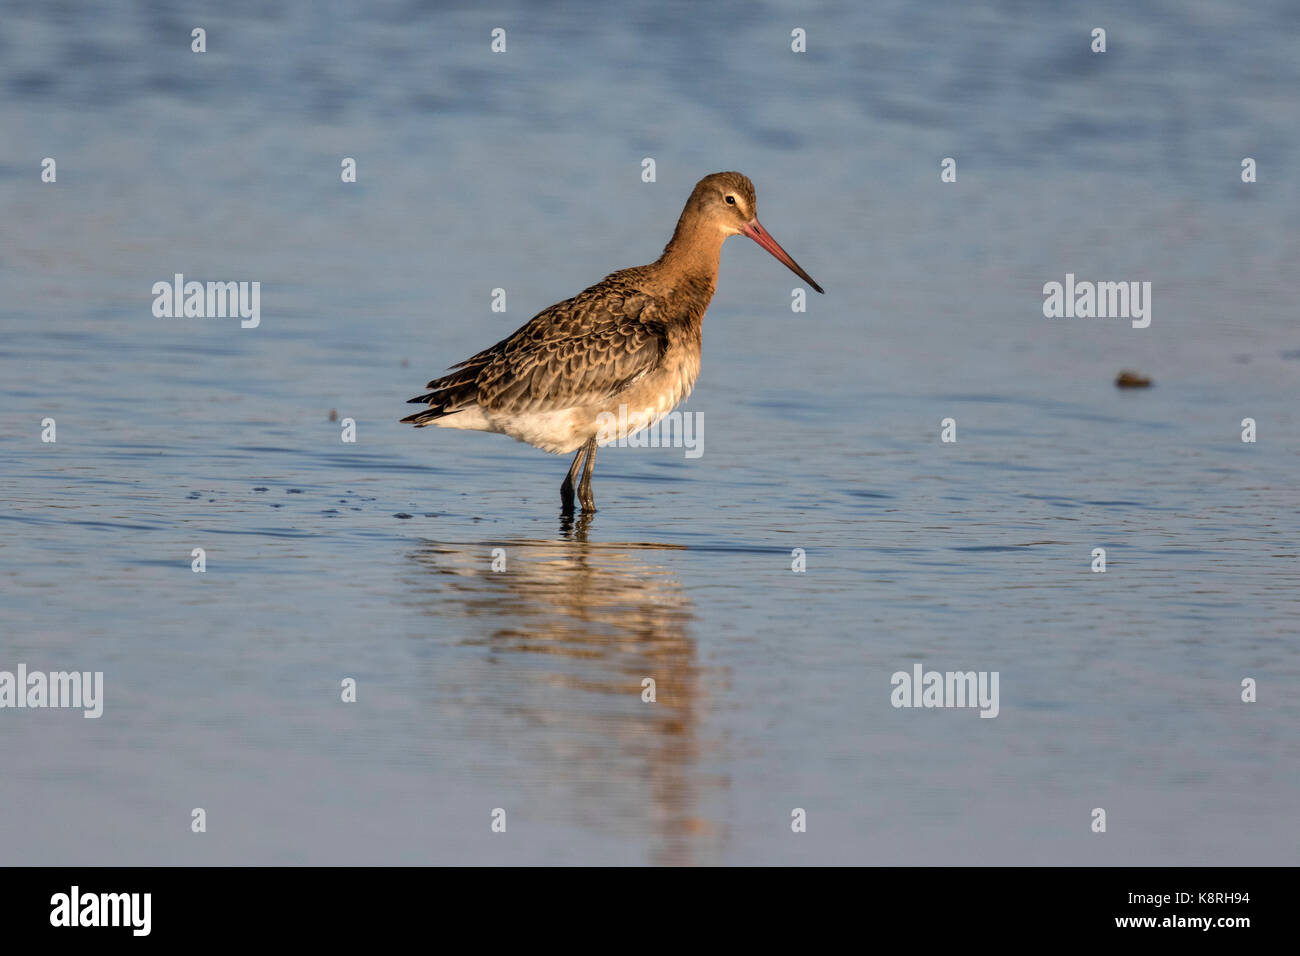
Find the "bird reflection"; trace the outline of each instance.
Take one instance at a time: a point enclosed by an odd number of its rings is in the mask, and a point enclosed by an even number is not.
[[[525,540],[458,544],[429,542],[412,555],[421,573],[416,579],[441,633],[452,618],[464,645],[485,647],[494,665],[492,694],[475,696],[474,706],[500,709],[474,718],[477,727],[502,728],[488,744],[519,752],[524,769],[538,776],[519,782],[526,793],[540,794],[545,807],[563,806],[584,829],[653,837],[653,862],[671,864],[707,862],[721,829],[701,819],[698,805],[707,788],[696,765],[701,747],[697,725],[706,673],[697,662],[697,647],[690,633],[694,610],[674,574],[659,560],[670,545],[588,543],[585,538],[589,515],[563,530],[564,541]],[[646,677],[654,680],[655,703],[644,702]]]
[[[576,516],[571,512],[562,512],[560,518],[560,533],[563,538],[570,539],[580,542],[587,542],[588,531],[594,517],[594,512],[580,512]]]

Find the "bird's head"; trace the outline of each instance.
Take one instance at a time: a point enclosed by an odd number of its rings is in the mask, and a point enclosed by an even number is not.
[[[687,211],[697,217],[701,229],[718,229],[725,238],[734,235],[744,235],[752,239],[804,280],[819,294],[824,290],[793,260],[759,222],[756,213],[756,192],[750,179],[739,172],[729,171],[710,174],[697,183],[687,204]]]

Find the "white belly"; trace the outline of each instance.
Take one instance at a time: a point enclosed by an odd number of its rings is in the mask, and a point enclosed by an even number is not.
[[[698,370],[698,356],[694,361],[671,369],[663,369],[638,381],[622,392],[599,404],[521,413],[500,412],[473,406],[432,422],[439,427],[488,431],[504,434],[552,453],[573,452],[593,437],[602,444],[617,443],[620,434],[625,437],[657,423],[690,393]]]

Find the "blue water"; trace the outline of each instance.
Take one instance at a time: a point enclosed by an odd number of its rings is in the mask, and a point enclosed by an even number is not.
[[[414,4],[0,4],[0,669],[104,671],[105,713],[0,708],[0,862],[13,863],[1295,864],[1300,850],[1299,605],[1300,338],[1296,326],[1300,13],[1289,3],[919,5],[502,5],[487,13]],[[595,519],[568,527],[557,512],[565,461],[497,436],[399,426],[423,382],[613,269],[654,260],[697,178],[737,168],[755,180],[763,223],[828,291],[792,313],[795,278],[748,240],[729,241],[706,324],[703,373],[686,407],[705,421],[702,457],[674,448],[602,450],[595,473]],[[1151,281],[1153,322],[1043,318],[1043,284],[1065,278]],[[154,318],[151,286],[173,277],[261,282],[261,321]],[[891,707],[891,674],[924,668],[1000,673],[1000,713]],[[1151,390],[1116,390],[1122,367],[1151,375]],[[1108,29],[1108,53],[1089,52],[1092,27]],[[189,52],[192,27],[206,28],[208,53]],[[340,182],[341,158],[357,159],[358,183]],[[942,158],[958,160],[957,183],[939,182]],[[57,159],[57,183],[40,182],[42,158]],[[792,28],[807,30],[808,52],[790,52]],[[1240,182],[1245,156],[1258,161],[1258,183]],[[791,833],[791,809],[807,810],[807,833]],[[1242,679],[1258,681],[1258,702],[1241,702]],[[504,55],[488,49],[496,26],[508,31]],[[957,442],[939,441],[942,419],[956,420]],[[492,312],[492,289],[507,289],[507,313]]]

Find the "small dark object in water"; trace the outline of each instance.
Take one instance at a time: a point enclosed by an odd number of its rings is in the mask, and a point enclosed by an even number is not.
[[[329,412],[328,419],[330,422],[334,422],[338,420],[338,414],[336,410],[332,408]]]
[[[1138,372],[1130,370],[1122,370],[1118,375],[1115,381],[1116,386],[1122,388],[1143,388],[1151,386],[1152,380]]]

